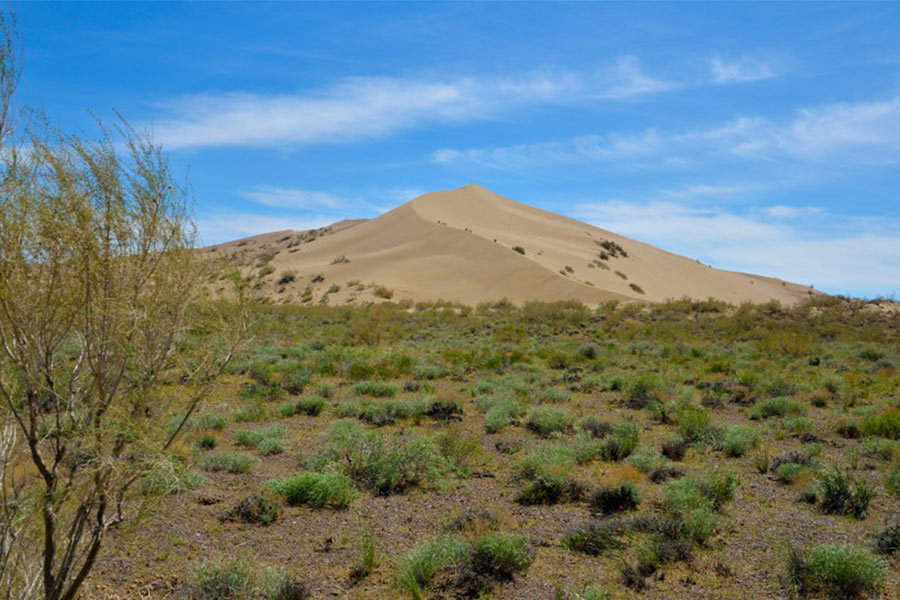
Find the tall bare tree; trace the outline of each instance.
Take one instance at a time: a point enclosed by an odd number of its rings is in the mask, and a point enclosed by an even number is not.
[[[174,180],[166,157],[149,135],[121,124],[92,141],[59,132],[42,119],[33,119],[25,130],[9,134],[0,151],[0,446],[0,476],[3,486],[0,511],[0,597],[20,599],[41,596],[47,600],[73,600],[95,563],[108,527],[133,515],[156,493],[165,493],[170,486],[147,485],[147,477],[169,463],[170,447],[228,359],[242,331],[239,307],[222,305],[213,311],[204,301],[203,271],[193,249],[195,237],[188,192]],[[221,333],[214,348],[201,344],[178,346],[198,320]],[[7,108],[17,70],[5,66],[0,71],[0,108]],[[16,56],[12,22],[7,16],[1,25],[6,37],[3,65]]]

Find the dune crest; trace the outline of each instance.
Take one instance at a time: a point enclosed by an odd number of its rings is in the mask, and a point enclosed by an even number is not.
[[[449,300],[471,305],[506,298],[518,303],[530,300],[577,300],[594,305],[610,300],[661,301],[685,296],[701,300],[715,298],[732,303],[776,301],[792,305],[810,296],[810,288],[771,278],[720,270],[596,227],[513,201],[475,184],[462,188],[425,194],[372,220],[346,220],[312,232],[281,231],[209,247],[220,256],[235,255],[248,269],[261,268],[271,271],[258,281],[263,292],[285,302],[313,303],[325,300],[332,304],[359,302],[392,294],[392,299],[420,301]]]

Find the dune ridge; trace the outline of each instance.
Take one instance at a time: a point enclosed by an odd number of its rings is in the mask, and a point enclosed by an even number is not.
[[[672,298],[719,299],[729,303],[779,301],[790,306],[816,293],[806,287],[771,278],[715,269],[692,260],[578,221],[504,198],[478,185],[426,194],[370,220],[346,220],[313,232],[280,231],[213,246],[208,251],[243,259],[248,272],[265,262],[271,272],[258,281],[258,287],[267,295],[285,302],[313,303],[325,300],[334,305],[372,300],[379,285],[382,298],[389,289],[394,300],[432,301],[445,300],[471,305],[506,298],[516,303],[532,300],[577,300],[593,305],[612,300],[661,301]]]

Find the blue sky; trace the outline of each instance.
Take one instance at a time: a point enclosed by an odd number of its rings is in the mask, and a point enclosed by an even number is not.
[[[203,241],[212,243],[277,229],[317,227],[347,217],[371,217],[425,192],[477,183],[505,196],[592,223],[716,266],[780,277],[834,293],[900,296],[900,4],[892,3],[546,3],[302,3],[13,3],[26,56],[18,102],[42,105],[63,127],[91,132],[93,113],[108,119],[115,108],[133,124],[150,127],[192,186]]]

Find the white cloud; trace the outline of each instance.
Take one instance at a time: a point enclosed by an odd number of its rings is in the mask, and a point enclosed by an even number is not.
[[[763,210],[765,213],[774,218],[782,218],[791,219],[805,216],[818,215],[824,212],[821,207],[774,205]]]
[[[652,164],[669,166],[677,163],[693,164],[700,160],[711,161],[754,158],[768,160],[788,159],[807,162],[843,165],[873,164],[882,165],[900,162],[900,93],[891,100],[833,104],[799,110],[794,118],[781,122],[761,117],[739,117],[716,125],[677,132],[661,132],[652,128],[640,133],[619,133],[579,136],[569,140],[460,150],[445,148],[431,153],[432,161],[444,164],[473,164],[496,169],[521,170],[565,164],[634,161],[641,158],[653,158]]]
[[[726,61],[718,57],[713,57],[710,62],[710,69],[714,81],[719,84],[748,82],[772,78],[777,75],[773,68],[768,64],[754,58],[744,57],[731,61]]]
[[[896,295],[900,292],[900,236],[890,232],[900,230],[900,223],[889,223],[873,218],[853,219],[852,228],[842,226],[841,217],[836,216],[822,229],[830,235],[811,235],[793,224],[789,225],[780,219],[770,220],[766,215],[787,216],[777,206],[755,217],[714,208],[701,209],[670,202],[635,203],[619,201],[604,201],[581,204],[575,208],[575,216],[595,225],[722,268],[777,277],[836,293]]]
[[[342,199],[327,192],[270,186],[256,186],[240,193],[240,195],[258,204],[271,207],[295,210],[308,210],[316,208],[335,209],[345,204]]]
[[[197,227],[201,245],[208,245],[221,243],[259,234],[290,229],[297,230],[304,230],[320,228],[331,224],[340,219],[331,216],[317,215],[302,215],[272,216],[224,210],[224,211],[207,213],[197,218]]]
[[[672,89],[676,84],[646,75],[634,57],[623,57],[613,67],[588,74],[547,70],[511,77],[402,78],[392,77],[362,77],[345,79],[327,88],[290,94],[268,95],[237,92],[201,94],[179,98],[162,106],[165,116],[156,120],[153,128],[156,139],[169,149],[211,146],[290,146],[335,143],[383,137],[401,131],[436,123],[467,122],[505,117],[509,110],[535,105],[575,103],[598,99],[630,100]]]

